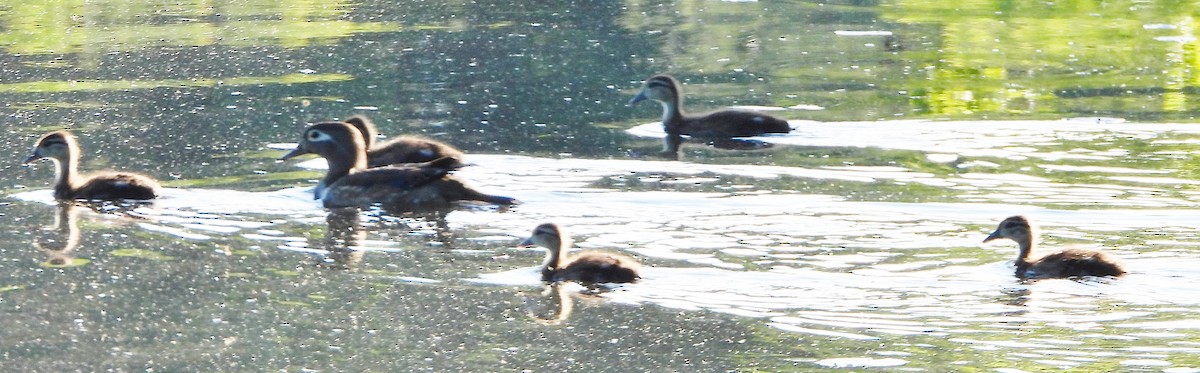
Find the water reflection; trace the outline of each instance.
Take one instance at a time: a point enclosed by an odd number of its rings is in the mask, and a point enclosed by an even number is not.
[[[881,345],[879,353],[894,353],[917,340],[949,352],[963,347],[1010,356],[1035,353],[1047,357],[1068,349],[1045,340],[1078,335],[1087,349],[1121,338],[1125,347],[1163,349],[1194,336],[1187,328],[1168,338],[1150,339],[1142,335],[1162,326],[1149,319],[1176,316],[1174,309],[1192,307],[1198,298],[1189,281],[1197,257],[1187,251],[1200,216],[1191,209],[1062,209],[1006,204],[857,201],[835,195],[771,192],[773,181],[833,179],[846,185],[884,181],[942,181],[959,176],[908,171],[900,167],[788,167],[479,155],[463,175],[491,187],[503,186],[528,203],[501,215],[492,210],[455,209],[436,215],[395,215],[373,210],[322,210],[303,187],[268,193],[169,189],[154,208],[138,211],[148,219],[130,230],[140,235],[239,247],[257,245],[320,253],[319,266],[352,270],[356,278],[337,277],[342,271],[299,272],[296,283],[324,284],[336,281],[342,291],[366,292],[382,283],[439,286],[437,293],[447,297],[459,290],[504,292],[502,303],[515,302],[509,286],[541,286],[535,264],[543,253],[512,251],[511,244],[528,233],[530,222],[553,220],[581,228],[580,248],[612,248],[634,252],[655,265],[645,270],[643,282],[600,295],[606,306],[595,315],[572,311],[582,299],[565,297],[561,287],[539,296],[536,306],[516,307],[514,318],[535,318],[547,324],[595,325],[613,318],[608,308],[631,306],[665,313],[688,312],[764,327],[763,336],[791,335],[820,340],[822,358]],[[1113,251],[1135,271],[1113,283],[1044,280],[1025,284],[1012,277],[1010,248],[979,248],[979,238],[993,228],[995,219],[1015,213],[1034,214],[1054,238],[1070,240],[1122,240]],[[298,271],[264,252],[245,261],[271,266],[278,272]],[[596,182],[616,176],[645,180],[642,188]],[[212,260],[198,250],[173,254],[220,265],[236,265],[238,261]],[[164,227],[207,232],[204,237],[164,234]],[[1147,236],[1175,240],[1164,248],[1145,246]],[[507,281],[470,281],[494,271]],[[1023,189],[1038,193],[1061,193],[1063,186]],[[461,307],[459,303],[442,298],[427,307]],[[1137,351],[1118,351],[1105,359],[1138,357]],[[710,185],[695,190],[675,189],[672,183]],[[317,303],[303,298],[286,303]]]
[[[80,231],[78,225],[78,220],[82,209],[73,202],[60,202],[55,206],[54,224],[34,231],[33,246],[47,256],[46,265],[56,267],[68,267],[76,265],[74,252],[80,242]]]
[[[224,1],[208,6],[177,6],[165,8],[151,1],[109,1],[89,2],[81,0],[55,1],[52,6],[37,2],[10,3],[1,21],[10,26],[0,33],[0,43],[12,54],[59,54],[92,53],[96,51],[133,51],[149,47],[204,46],[214,44],[241,46],[279,45],[294,48],[318,44],[328,45],[355,34],[396,31],[399,25],[377,22],[355,22],[344,19],[349,13],[350,3],[345,1],[290,0],[281,2],[257,3],[248,7],[241,1]]]
[[[480,206],[459,206],[459,208],[450,208],[434,209],[423,211],[408,211],[401,213],[391,213],[385,210],[372,209],[367,212],[373,219],[376,229],[406,232],[419,232],[423,236],[429,237],[435,245],[447,250],[460,249],[457,236],[449,224],[449,216],[456,211],[472,211],[483,212],[491,210]],[[506,210],[502,207],[492,211],[504,212]]]
[[[143,220],[137,211],[151,205],[150,203],[118,203],[106,202],[58,201],[53,203],[55,213],[52,224],[33,230],[33,246],[47,257],[44,265],[50,267],[70,267],[81,266],[89,264],[90,260],[76,257],[76,251],[81,243],[81,235],[80,222],[81,216],[90,211],[95,213],[88,216],[105,218],[119,226],[135,225],[130,222]]]
[[[324,236],[309,245],[325,251],[323,257],[319,258],[318,265],[331,269],[350,270],[358,270],[365,252],[358,247],[362,241],[366,239],[367,231],[361,220],[360,211],[356,208],[337,208],[330,209],[326,219],[327,228]]]
[[[1029,287],[1022,287],[1018,288],[1011,288],[1003,289],[1000,295],[996,299],[999,303],[1010,306],[1025,306],[1029,300],[1032,291],[1031,291]],[[1016,309],[1012,311],[1004,314],[1015,315],[1020,315],[1026,312],[1024,309]],[[1021,281],[1025,284],[1032,282],[1030,279]]]
[[[61,346],[79,346],[65,370],[224,370],[243,366],[362,370],[401,366],[433,371],[508,370],[793,370],[904,365],[903,370],[1075,368],[1081,370],[1194,369],[1197,350],[1195,267],[1200,198],[1193,175],[1198,130],[1193,125],[1124,123],[1120,118],[1195,118],[1186,76],[1193,52],[1192,3],[1020,4],[1008,2],[721,2],[687,0],[679,2],[439,3],[262,3],[196,7],[116,2],[6,5],[0,18],[8,81],[0,84],[4,114],[26,123],[7,135],[6,160],[25,150],[27,136],[65,124],[86,134],[98,165],[151,171],[170,186],[156,207],[136,210],[137,224],[96,228],[96,264],[72,271],[43,271],[22,260],[0,260],[10,277],[0,285],[0,305],[13,320],[3,352],[13,371],[62,366]],[[313,174],[275,163],[264,142],[292,140],[300,124],[352,113],[370,112],[386,133],[425,133],[474,153],[463,177],[528,202],[502,215],[491,210],[455,209],[437,217],[324,211],[301,188]],[[706,109],[747,103],[792,108],[779,116],[823,121],[794,121],[800,132],[754,139],[778,146],[754,152],[724,152],[689,146],[687,162],[627,161],[627,154],[656,147],[663,134],[631,136],[623,131],[645,115],[620,105],[649,71],[675,71],[696,86],[691,102]],[[575,301],[558,288],[537,297],[536,318],[568,328],[537,328],[510,287],[538,287],[538,252],[515,251],[510,244],[541,220],[587,228],[579,246],[633,251],[650,263],[644,282],[600,295],[604,302],[566,317]],[[1011,276],[1010,250],[977,243],[997,218],[1017,213],[1033,215],[1052,231],[1053,244],[1089,243],[1111,249],[1133,272],[1116,282],[1020,281]],[[1091,116],[1077,121],[841,122],[913,116]],[[11,222],[0,234],[6,241],[56,247],[50,236],[69,243],[69,224],[33,233]],[[45,215],[46,205],[21,201],[2,207],[6,222]],[[350,270],[320,271],[296,266],[294,251],[321,252],[318,265]],[[170,261],[99,248],[106,244],[163,253]],[[10,173],[9,185],[42,186],[46,180]],[[496,273],[508,282],[472,281]],[[578,346],[600,346],[578,355]]]
[[[429,240],[426,245],[442,251],[458,250],[455,233],[450,227],[446,217],[451,210],[446,209],[421,212],[409,212],[402,215],[391,215],[382,210],[376,209],[363,210],[356,208],[329,209],[325,219],[326,229],[324,234],[309,238],[306,245],[302,247],[291,245],[286,247],[291,250],[301,250],[313,256],[316,265],[324,268],[356,271],[361,269],[366,254],[370,252],[388,253],[395,250],[398,243],[388,238],[393,236],[400,238],[411,236]],[[372,240],[367,237],[371,234],[381,235],[380,239]]]
[[[523,293],[523,301],[528,311],[528,316],[534,321],[544,325],[561,325],[569,319],[574,310],[574,296],[579,292],[571,290],[572,284],[560,282],[549,283],[540,293],[533,294],[529,293]]]

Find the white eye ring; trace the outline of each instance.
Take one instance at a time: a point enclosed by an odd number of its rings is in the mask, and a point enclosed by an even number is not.
[[[307,136],[306,136],[308,141],[312,142],[329,141],[332,139],[327,133],[317,130],[313,130],[309,132]]]

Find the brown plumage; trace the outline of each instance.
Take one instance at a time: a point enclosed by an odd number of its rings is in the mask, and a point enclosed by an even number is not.
[[[720,139],[755,136],[767,133],[787,133],[792,130],[787,121],[764,114],[750,111],[728,109],[701,115],[687,115],[682,108],[683,94],[681,86],[673,76],[663,74],[647,78],[640,92],[630,101],[630,105],[649,99],[660,103],[663,109],[662,121],[665,133],[663,154],[677,157],[679,147],[682,142],[682,135],[700,139]]]
[[[447,144],[427,138],[412,135],[394,137],[382,143],[375,143],[378,133],[377,128],[373,122],[364,116],[356,115],[342,121],[355,127],[363,137],[364,143],[367,150],[367,167],[371,168],[397,164],[426,162],[441,158],[451,158],[462,164],[463,160],[463,152]]]
[[[444,206],[460,200],[479,201],[502,205],[508,205],[518,203],[515,199],[484,194],[466,186],[448,172],[463,166],[453,158],[440,158],[429,162],[367,168],[364,142],[360,132],[351,124],[340,122],[326,122],[313,125],[305,129],[298,147],[281,158],[286,159],[305,154],[316,154],[326,159],[328,166],[328,171],[315,190],[314,198],[322,201],[325,207],[341,207],[366,206],[378,203],[389,209],[409,210]]]
[[[633,282],[640,278],[638,271],[640,266],[636,260],[622,255],[591,251],[582,252],[572,256],[566,256],[571,244],[569,236],[565,235],[557,224],[547,223],[535,228],[531,236],[520,245],[523,246],[538,246],[548,249],[546,258],[542,272],[544,281],[576,281],[584,283],[618,283]]]
[[[1126,273],[1122,266],[1105,253],[1081,249],[1069,249],[1050,254],[1031,261],[1029,257],[1033,247],[1033,238],[1032,227],[1026,218],[1022,216],[1012,216],[1002,221],[996,230],[982,242],[988,242],[996,239],[1005,238],[1015,241],[1019,246],[1019,252],[1016,262],[1016,275],[1023,278],[1062,278],[1080,276],[1120,276]]]
[[[59,200],[73,200],[77,199],[96,200],[149,200],[157,197],[160,185],[150,177],[130,172],[102,171],[83,176],[79,176],[77,168],[81,151],[75,136],[66,130],[48,133],[38,140],[30,156],[23,163],[30,163],[40,159],[50,159],[56,164],[57,172],[54,188],[54,197]]]

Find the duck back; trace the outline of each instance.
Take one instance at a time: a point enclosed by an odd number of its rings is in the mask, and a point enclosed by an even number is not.
[[[390,209],[403,209],[408,210],[441,207],[460,200],[477,201],[506,205],[518,203],[515,199],[484,194],[469,187],[459,179],[448,173],[462,166],[457,160],[447,157],[424,163],[378,167],[353,172],[339,179],[330,186],[322,199],[326,207],[364,206],[379,203]]]
[[[1107,255],[1101,252],[1078,249],[1070,249],[1051,254],[1043,257],[1023,268],[1019,265],[1017,271],[1019,275],[1036,278],[1057,278],[1081,276],[1120,276],[1126,273],[1124,269]]]
[[[544,272],[544,277],[549,273],[551,277],[543,279],[549,281],[576,281],[586,283],[624,283],[633,282],[640,278],[637,271],[638,265],[635,261],[623,256],[612,254],[593,252],[585,252],[572,257],[571,261],[562,268],[551,272]]]
[[[768,133],[788,133],[792,130],[788,121],[760,113],[741,110],[724,110],[690,118],[685,118],[679,126],[678,133],[698,138],[719,138],[756,136]]]
[[[160,187],[158,183],[148,177],[138,174],[122,172],[102,172],[91,175],[77,188],[73,190],[56,188],[55,197],[59,199],[114,200],[124,199],[137,200],[148,200],[156,198]]]
[[[426,162],[442,158],[454,158],[460,166],[464,164],[462,152],[444,143],[416,136],[400,136],[368,149],[367,153],[368,161],[368,167],[378,167],[397,164]]]

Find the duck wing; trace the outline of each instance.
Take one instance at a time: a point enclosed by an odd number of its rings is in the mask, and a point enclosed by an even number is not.
[[[416,165],[390,166],[373,168],[351,173],[339,179],[329,186],[323,198],[324,207],[366,206],[377,203],[388,205],[415,192],[426,192],[430,189],[429,184],[448,175],[451,169],[442,167],[432,167],[424,164]]]
[[[1048,255],[1039,259],[1026,270],[1029,277],[1042,277],[1059,278],[1081,276],[1120,276],[1126,272],[1123,268],[1107,255],[1101,252],[1078,249],[1070,249]]]
[[[640,278],[638,271],[639,266],[635,260],[621,255],[598,252],[584,252],[575,256],[553,275],[553,281],[559,281],[566,280],[587,283],[621,283],[634,282]]]
[[[126,172],[99,172],[89,176],[87,181],[76,190],[73,199],[104,200],[119,200],[123,199],[140,200],[156,199],[160,187],[158,183],[149,177],[138,174]]]

